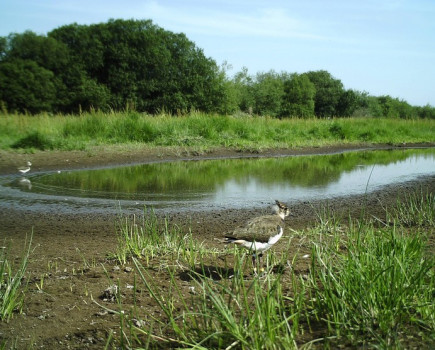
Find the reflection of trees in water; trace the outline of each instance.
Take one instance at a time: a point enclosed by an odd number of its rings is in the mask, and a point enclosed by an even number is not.
[[[71,172],[44,176],[37,180],[45,185],[88,191],[96,191],[120,193],[143,193],[187,191],[209,191],[213,190],[230,180],[236,183],[244,183],[250,178],[255,178],[256,182],[267,185],[282,182],[304,187],[317,186],[324,186],[339,179],[342,173],[351,171],[360,166],[370,166],[376,164],[384,165],[401,161],[411,156],[420,155],[425,156],[434,155],[433,150],[410,150],[351,152],[331,155],[286,157],[280,158],[234,159],[189,161],[149,164],[127,167]]]

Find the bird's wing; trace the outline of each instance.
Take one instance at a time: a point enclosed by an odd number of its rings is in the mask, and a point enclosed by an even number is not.
[[[257,217],[248,221],[245,226],[237,228],[233,231],[233,236],[238,239],[242,239],[250,241],[267,242],[271,236],[275,235],[277,231],[277,225],[283,225],[282,220],[278,216],[274,215],[265,216]]]

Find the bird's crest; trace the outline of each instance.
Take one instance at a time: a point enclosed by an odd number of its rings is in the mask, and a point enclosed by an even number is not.
[[[277,214],[283,219],[289,215],[290,215],[290,209],[283,203],[278,200],[275,200],[276,205],[278,210],[277,209]]]

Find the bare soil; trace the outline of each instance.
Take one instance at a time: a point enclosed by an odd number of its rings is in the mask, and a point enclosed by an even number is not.
[[[138,310],[163,318],[160,311],[143,286],[137,287],[136,294],[129,288],[138,277],[131,263],[123,267],[115,260],[109,258],[108,254],[117,249],[116,226],[117,217],[111,215],[81,214],[37,213],[11,208],[0,213],[0,240],[3,245],[10,245],[9,259],[19,264],[27,240],[33,231],[32,249],[26,276],[27,288],[22,314],[16,313],[10,321],[0,323],[0,344],[6,342],[8,348],[14,346],[19,349],[28,347],[50,349],[103,349],[110,332],[119,340],[120,330],[120,318],[97,305],[92,298],[108,308],[116,309],[117,305],[104,292],[111,284],[119,282],[122,291],[124,308],[128,310],[132,307],[134,293]],[[37,171],[88,168],[181,159],[235,157],[263,157],[283,155],[324,154],[364,148],[365,147],[344,147],[312,148],[267,151],[256,153],[240,152],[228,150],[216,150],[201,154],[187,150],[177,151],[170,149],[143,149],[127,150],[119,149],[66,152],[39,152],[28,154],[0,151],[0,174],[16,173],[16,167],[29,159]],[[349,196],[323,202],[301,202],[291,207],[293,216],[288,219],[285,237],[293,237],[290,255],[298,255],[293,267],[296,273],[306,274],[309,261],[298,258],[310,252],[310,243],[292,230],[300,230],[315,224],[319,210],[326,206],[338,216],[371,217],[385,218],[385,208],[389,208],[405,195],[422,189],[433,193],[435,189],[435,177],[428,177],[415,181],[386,187],[379,191],[363,196]],[[191,228],[193,235],[199,241],[210,247],[222,247],[216,240],[253,217],[265,212],[268,208],[258,208],[251,210],[226,210],[171,214],[168,222],[187,230]],[[163,289],[168,285],[168,276],[158,271],[159,261],[153,261],[149,272],[152,276],[155,284]],[[177,277],[182,290],[188,298],[193,283],[188,274],[181,269]],[[221,278],[215,271],[222,271],[224,263],[219,259],[209,262],[210,277]],[[277,251],[284,249],[288,240],[282,239],[277,246]],[[385,148],[390,147],[385,145],[371,148]],[[229,275],[234,271],[226,271]]]

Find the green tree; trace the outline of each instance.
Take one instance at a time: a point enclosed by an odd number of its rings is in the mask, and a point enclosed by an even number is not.
[[[249,75],[247,67],[243,67],[241,71],[235,74],[232,80],[233,85],[236,92],[236,97],[238,108],[242,111],[246,113],[252,114],[255,102],[254,94],[253,91],[253,87],[254,83],[253,78]]]
[[[232,68],[225,61],[221,66],[217,75],[218,90],[221,91],[215,97],[214,103],[216,107],[215,111],[222,114],[231,114],[239,109],[240,96],[237,88],[233,80],[227,78],[228,71]]]
[[[12,61],[0,62],[0,95],[0,99],[6,106],[7,110],[11,111],[36,113],[46,111],[51,111],[56,98],[56,86],[54,82],[54,76],[52,72],[40,66],[35,62],[30,60],[25,60],[17,59]]]
[[[36,62],[39,66],[51,71],[55,74],[58,74],[70,64],[69,51],[65,45],[52,38],[36,34],[30,31],[27,31],[22,34],[13,33],[8,36],[8,49],[4,59],[5,60],[11,61],[15,59],[30,60]]]
[[[358,106],[359,98],[358,94],[355,91],[351,90],[343,90],[339,98],[338,102],[336,106],[336,110],[337,116],[342,117],[349,117],[353,115],[353,114],[356,110]]]
[[[314,116],[314,108],[315,104],[314,99],[316,92],[315,87],[306,74],[293,74],[290,79],[284,82],[284,93],[281,114],[281,116],[286,116],[308,118]]]
[[[386,95],[387,96],[381,96],[377,98],[379,104],[382,112],[382,117],[393,118],[410,119],[414,118],[418,116],[417,110],[418,109],[414,108],[405,101]]]
[[[0,37],[0,60],[4,59],[5,55],[6,57],[7,49],[7,39],[4,37]]]
[[[95,26],[78,25],[76,22],[72,24],[62,26],[48,33],[48,37],[55,40],[68,48],[72,63],[76,66],[85,71],[96,80],[101,80],[99,76],[104,65],[104,58],[105,48],[101,38],[106,34],[102,33],[96,33],[93,29]]]
[[[55,85],[56,96],[55,101],[39,101],[40,106],[51,106],[45,111],[53,111],[68,112],[77,111],[81,100],[80,95],[83,95],[83,82],[88,79],[85,72],[81,67],[76,57],[71,55],[68,47],[54,38],[42,36],[26,30],[23,34],[12,34],[7,37],[7,49],[2,61],[12,63],[22,60],[33,62],[38,66],[52,73],[51,83]],[[38,96],[38,98],[51,97],[51,94],[46,94],[42,91],[37,94],[32,96]],[[24,76],[19,82],[25,84],[26,80]],[[23,109],[28,109],[24,104]],[[22,88],[27,89],[24,85]]]
[[[422,107],[417,107],[417,113],[420,118],[431,119],[435,119],[435,107],[432,107],[432,106],[428,104]]]
[[[155,25],[149,20],[109,20],[108,22],[89,26],[72,25],[59,28],[48,34],[69,47],[88,76],[99,84],[105,85],[110,93],[110,105],[116,109],[122,109],[129,105],[140,111],[156,112],[163,110],[174,112],[195,109],[206,111],[223,110],[227,109],[228,95],[227,86],[218,67],[214,61],[206,57],[201,49],[197,48],[184,34],[176,34],[165,30]]]
[[[254,103],[253,113],[260,115],[266,115],[275,117],[280,115],[281,111],[281,105],[284,94],[284,82],[289,76],[285,73],[279,74],[273,71],[274,70],[264,73],[257,73],[255,81],[252,88]]]
[[[311,71],[306,73],[311,82],[314,84],[316,90],[315,101],[315,113],[317,117],[325,118],[338,116],[339,112],[338,108],[340,99],[343,93],[343,85],[341,81],[332,77],[330,73],[321,69],[320,71]]]

